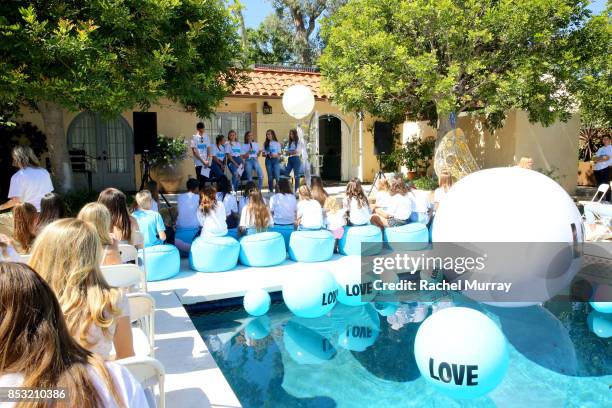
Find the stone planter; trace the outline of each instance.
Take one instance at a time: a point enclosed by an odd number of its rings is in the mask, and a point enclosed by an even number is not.
[[[596,186],[596,180],[594,176],[594,172],[593,163],[589,161],[590,162],[583,162],[578,162],[577,185],[582,186]]]
[[[186,177],[179,165],[168,165],[156,167],[152,170],[152,176],[158,183],[161,191],[167,193],[176,193],[181,191],[184,187],[186,181]]]

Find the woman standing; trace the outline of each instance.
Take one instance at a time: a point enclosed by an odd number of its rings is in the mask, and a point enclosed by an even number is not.
[[[289,131],[289,139],[287,148],[288,152],[288,161],[287,166],[285,170],[285,174],[288,178],[292,170],[293,171],[294,183],[294,188],[297,193],[299,187],[300,173],[302,163],[301,160],[301,154],[303,149],[303,145],[299,138],[296,128]]]
[[[230,170],[232,174],[232,182],[233,190],[237,192],[240,186],[241,173],[239,175],[239,168],[243,165],[242,154],[242,148],[240,144],[237,139],[237,134],[235,130],[230,130],[228,134],[228,141],[225,146],[226,148],[226,159]]]
[[[277,139],[275,132],[270,128],[266,133],[266,139],[264,144],[265,156],[265,164],[267,172],[268,182],[268,186],[271,194],[274,190],[274,180],[277,186],[280,178],[280,158],[281,146]]]
[[[211,159],[211,173],[214,178],[218,179],[221,175],[225,174],[225,161],[226,157],[225,138],[222,134],[217,135],[215,144],[211,147],[210,151]]]
[[[252,174],[254,169],[257,173],[258,181],[258,187],[260,191],[263,183],[263,172],[260,165],[258,161],[258,157],[260,153],[259,145],[254,139],[251,131],[247,131],[244,136],[244,143],[242,149],[242,156],[245,160],[245,170],[247,174],[247,180],[252,182]]]
[[[12,154],[13,166],[19,169],[11,178],[8,196],[9,200],[0,206],[0,211],[11,208],[20,203],[31,203],[40,213],[40,202],[44,195],[53,191],[53,187],[50,175],[46,169],[40,167],[38,159],[31,148],[27,146],[18,146],[13,149]]]

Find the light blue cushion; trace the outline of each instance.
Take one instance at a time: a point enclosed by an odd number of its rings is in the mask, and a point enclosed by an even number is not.
[[[430,238],[429,230],[426,225],[419,223],[412,223],[401,226],[385,228],[385,241],[389,247],[391,249],[395,251],[420,250],[427,248],[429,244]]]
[[[272,231],[280,233],[283,237],[285,244],[286,250],[289,250],[290,239],[292,234],[295,230],[293,225],[275,225],[271,227],[270,226],[269,231]]]
[[[301,231],[296,231],[291,235],[289,249],[289,255],[292,260],[302,262],[322,262],[330,259],[333,255],[335,240],[331,232],[327,230],[310,231],[305,230]]]
[[[252,266],[261,267],[277,265],[283,262],[286,258],[286,251],[284,241],[282,235],[277,232],[262,232],[243,237],[240,241],[240,250],[239,259],[241,264],[248,266]]]
[[[147,281],[157,281],[171,278],[178,274],[180,270],[180,256],[179,251],[174,245],[155,245],[157,246],[146,247],[144,260],[147,278]],[[138,252],[141,259],[142,257],[142,249]]]
[[[229,270],[236,267],[240,250],[240,244],[235,238],[228,236],[215,237],[207,236],[205,237],[199,237],[192,243],[189,259],[191,269],[201,272],[220,272]]]
[[[358,255],[369,256],[376,255],[382,251],[382,247],[383,235],[381,229],[373,225],[365,225],[361,226],[346,226],[344,234],[339,243],[339,250],[342,255]],[[362,249],[362,243],[365,244]]]
[[[177,229],[175,233],[175,239],[178,239],[186,243],[187,243],[191,244],[194,240],[195,239],[197,234],[198,234],[199,228],[189,228],[187,229]]]

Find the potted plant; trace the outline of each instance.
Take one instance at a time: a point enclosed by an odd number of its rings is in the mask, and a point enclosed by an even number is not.
[[[602,144],[601,137],[610,130],[587,127],[580,130],[579,141],[579,150],[578,177],[577,184],[584,186],[596,186],[596,181],[594,175],[594,170],[593,163],[591,160],[596,153],[598,149]]]
[[[154,177],[163,191],[172,193],[180,191],[185,181],[185,176],[180,168],[179,163],[186,158],[187,152],[187,143],[181,138],[173,138],[158,134],[156,148],[150,152],[148,157],[152,172]]]

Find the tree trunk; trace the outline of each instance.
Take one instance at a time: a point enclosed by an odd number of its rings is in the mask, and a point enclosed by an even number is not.
[[[450,115],[441,115],[443,116],[439,116],[438,121],[437,131],[436,146],[438,145],[441,140],[443,136],[451,130],[452,130],[452,127],[450,119]]]
[[[69,176],[70,168],[70,164],[67,145],[67,140],[64,128],[63,117],[63,110],[59,105],[53,102],[39,102],[38,109],[42,116],[49,149],[49,154],[51,162],[51,169],[54,181],[60,185],[55,185],[55,189],[63,192],[69,189],[67,183]]]

